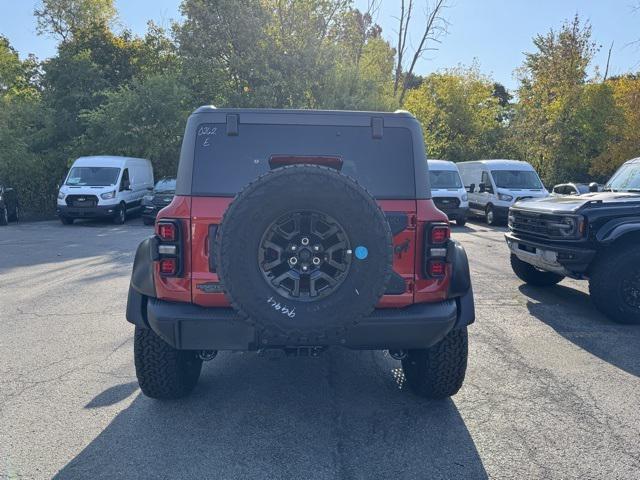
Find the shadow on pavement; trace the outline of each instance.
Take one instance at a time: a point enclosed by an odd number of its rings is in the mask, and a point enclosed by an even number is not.
[[[135,392],[138,388],[137,382],[130,382],[111,387],[102,392],[91,400],[84,408],[90,409],[99,408],[115,404],[125,399]]]
[[[635,376],[640,376],[640,352],[637,347],[640,343],[640,326],[617,324],[602,314],[598,312],[586,293],[561,285],[545,288],[523,285],[518,288],[523,294],[536,302],[527,301],[527,308],[531,314],[548,325],[565,338],[586,351],[611,364]]]
[[[330,350],[319,359],[285,358],[270,359],[251,354],[222,353],[204,369],[200,385],[190,398],[171,402],[154,401],[140,394],[81,452],[60,471],[56,478],[275,478],[456,478],[483,479],[487,476],[473,441],[453,401],[426,402],[400,389],[402,378],[398,373],[399,363],[379,353]]]

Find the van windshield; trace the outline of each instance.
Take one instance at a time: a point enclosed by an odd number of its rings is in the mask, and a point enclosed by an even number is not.
[[[538,175],[533,171],[519,170],[495,170],[491,172],[495,183],[498,188],[513,189],[518,189],[541,190],[543,187]]]
[[[430,182],[430,187],[433,189],[455,189],[462,188],[462,185],[460,177],[457,171],[445,170],[429,170]]]
[[[119,176],[120,168],[114,167],[73,167],[70,172],[67,178],[66,185],[73,186],[104,186],[115,185]]]
[[[640,192],[640,163],[631,163],[622,166],[611,178],[605,188],[605,190],[616,191]]]

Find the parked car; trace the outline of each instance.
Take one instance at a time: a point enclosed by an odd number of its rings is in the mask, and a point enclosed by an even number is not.
[[[407,384],[420,396],[442,398],[455,394],[463,383],[467,361],[467,326],[474,321],[474,303],[466,255],[460,243],[450,239],[450,224],[431,199],[421,124],[409,113],[333,112],[324,111],[225,109],[202,107],[189,117],[183,140],[174,201],[158,213],[154,236],[142,242],[136,252],[127,305],[127,320],[135,325],[134,357],[137,377],[143,394],[156,398],[176,398],[191,393],[198,380],[203,360],[212,359],[219,350],[252,351],[276,347],[294,355],[316,355],[330,346],[372,350],[388,349],[392,357],[401,360]]]
[[[602,191],[602,187],[598,184],[594,182],[589,184],[581,183],[567,183],[559,184],[554,186],[551,193],[555,195],[581,195],[595,192]]]
[[[158,181],[152,191],[143,197],[142,202],[143,211],[142,212],[143,223],[146,225],[153,225],[158,212],[169,204],[173,200],[175,193],[176,181],[176,177],[165,177]]]
[[[19,205],[16,190],[0,182],[0,225],[5,226],[11,221],[19,222]]]
[[[64,183],[60,188],[57,201],[57,214],[64,225],[72,224],[76,218],[111,218],[117,225],[125,222],[128,215],[140,211],[143,196],[153,187],[153,169],[150,161],[145,159],[111,156],[92,156],[78,158],[73,164]]]
[[[624,323],[640,323],[640,158],[625,162],[606,184],[603,192],[586,194],[579,196],[553,196],[546,199],[517,203],[510,209],[509,222],[510,232],[506,234],[506,240],[511,252],[511,265],[516,275],[525,282],[537,286],[555,285],[565,277],[588,280],[591,298],[598,309],[616,321]]]
[[[488,225],[494,225],[501,223],[506,223],[509,209],[515,202],[526,199],[546,197],[549,195],[534,168],[528,162],[513,160],[478,160],[480,161],[459,162],[457,165],[466,188],[469,193],[469,212],[473,215],[483,217]]]
[[[451,221],[455,221],[458,226],[464,226],[466,222],[469,210],[468,195],[462,183],[458,169],[454,162],[439,160],[428,160],[429,178],[432,197],[436,206],[446,214]]]

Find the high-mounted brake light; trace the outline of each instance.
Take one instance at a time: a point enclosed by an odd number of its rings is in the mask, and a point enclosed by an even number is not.
[[[344,161],[338,156],[316,156],[294,155],[272,155],[269,159],[269,164],[272,169],[289,165],[302,164],[311,164],[324,166],[338,170],[341,170]]]
[[[177,237],[177,231],[175,223],[163,222],[158,222],[158,235],[162,241],[172,242],[176,241]]]
[[[442,225],[437,225],[432,227],[430,235],[429,243],[433,245],[439,245],[445,243],[449,239],[450,235],[450,227]]]

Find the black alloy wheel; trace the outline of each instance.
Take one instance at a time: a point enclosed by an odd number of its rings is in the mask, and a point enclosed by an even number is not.
[[[268,227],[261,240],[258,254],[260,269],[267,283],[278,293],[285,298],[301,301],[316,301],[333,292],[342,284],[348,273],[352,258],[352,252],[348,236],[340,224],[332,217],[326,214],[310,211],[295,211],[281,216]]]

